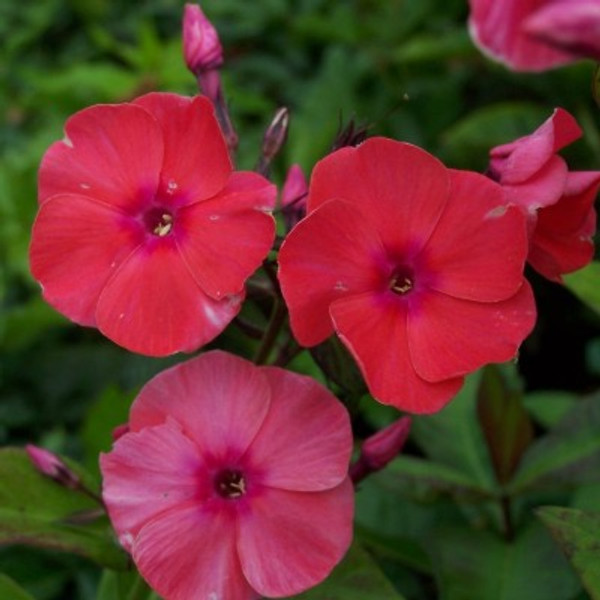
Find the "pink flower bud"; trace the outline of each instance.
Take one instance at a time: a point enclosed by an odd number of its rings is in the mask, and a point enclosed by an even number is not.
[[[287,207],[293,205],[296,209],[306,205],[306,197],[308,192],[308,188],[306,178],[301,168],[298,164],[293,164],[289,169],[282,189],[281,198],[281,207]]]
[[[183,29],[183,42],[184,58],[189,69],[197,76],[202,72],[219,67],[223,62],[223,52],[217,31],[201,10],[199,5],[187,3],[184,8]]]
[[[129,425],[126,423],[119,425],[112,430],[112,437],[113,441],[116,441],[125,434],[129,432]]]
[[[362,450],[362,455],[373,470],[379,470],[386,466],[401,450],[404,445],[409,434],[411,423],[411,418],[406,416],[399,419],[390,425],[371,436],[363,443]]]
[[[30,444],[27,444],[25,449],[29,457],[36,469],[44,475],[54,480],[64,486],[73,489],[79,486],[79,477],[69,469],[58,456],[47,450]]]

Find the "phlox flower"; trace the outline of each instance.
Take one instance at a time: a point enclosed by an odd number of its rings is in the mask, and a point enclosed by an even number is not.
[[[274,186],[253,172],[233,172],[227,149],[209,101],[203,97],[190,98],[168,93],[150,93],[129,103],[93,106],[76,113],[66,123],[64,140],[55,142],[44,155],[39,174],[39,211],[34,225],[30,253],[31,271],[42,287],[44,298],[56,309],[78,324],[97,327],[107,337],[131,351],[156,356],[197,349],[220,333],[239,311],[246,279],[254,272],[270,249],[274,235],[274,221],[268,212],[274,205],[276,193]]]
[[[565,160],[556,153],[580,137],[582,132],[572,115],[559,107],[537,130],[512,142],[493,148],[490,152],[490,161],[487,174],[502,186],[506,203],[519,206],[527,216],[530,241],[528,261],[532,267],[548,279],[558,282],[562,281],[561,275],[578,269],[586,265],[593,258],[594,248],[592,239],[596,225],[594,202],[600,183],[600,171],[569,171]]]
[[[585,57],[600,59],[600,0],[469,0],[470,7],[469,30],[474,41],[484,53],[517,71],[541,71],[569,63]]]
[[[347,472],[353,442],[348,415],[342,404],[324,387],[307,377],[273,367],[257,367],[239,357],[213,350],[156,375],[142,390],[131,407],[129,431],[119,437],[110,453],[101,456],[104,501],[121,544],[130,552],[142,576],[166,600],[243,600],[294,595],[322,581],[345,554],[352,537],[353,491]]]
[[[317,163],[309,185],[308,214],[290,233],[281,247],[279,276],[295,337],[304,347],[319,344],[335,331],[357,360],[372,395],[381,402],[423,414],[439,410],[459,390],[465,374],[485,364],[511,359],[535,322],[535,308],[531,290],[522,273],[528,246],[525,219],[519,208],[503,206],[502,188],[479,174],[446,169],[437,159],[417,147],[383,138],[371,138],[356,148],[342,148]]]

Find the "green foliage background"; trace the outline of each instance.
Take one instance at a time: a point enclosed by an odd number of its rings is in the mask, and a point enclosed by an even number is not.
[[[509,392],[488,389],[475,377],[457,400],[439,416],[416,419],[407,454],[364,484],[358,494],[357,535],[364,548],[352,551],[352,569],[342,567],[339,582],[306,598],[339,598],[366,581],[363,598],[391,598],[391,585],[408,600],[488,600],[580,600],[600,597],[600,584],[593,590],[592,575],[577,577],[542,522],[569,536],[573,530],[560,527],[562,515],[548,511],[541,522],[533,513],[536,506],[554,504],[592,511],[600,508],[600,396],[589,396],[600,387],[600,330],[597,267],[568,282],[589,307],[564,288],[533,278],[540,312],[539,325],[524,346],[518,368],[509,375],[527,420],[533,423],[533,436],[514,479],[497,482],[482,432],[487,424],[475,410],[481,394],[507,399]],[[600,112],[590,96],[593,64],[587,61],[544,74],[515,74],[485,59],[473,46],[466,31],[467,6],[464,0],[260,0],[206,0],[202,6],[220,32],[227,59],[223,82],[240,140],[238,166],[250,170],[257,161],[263,131],[278,106],[289,106],[292,116],[288,143],[274,166],[274,179],[280,184],[288,164],[299,162],[306,172],[328,151],[340,125],[352,118],[369,125],[369,133],[414,142],[441,158],[448,166],[483,171],[490,147],[533,131],[559,105],[575,114],[586,135],[564,153],[573,169],[600,168]],[[36,211],[36,170],[46,147],[60,137],[67,116],[90,104],[125,101],[153,89],[195,94],[195,81],[186,70],[181,55],[180,28],[182,1],[46,0],[42,2],[3,1],[0,10],[0,446],[33,442],[80,460],[97,477],[97,452],[109,449],[111,428],[126,420],[129,403],[141,384],[180,357],[158,360],[134,356],[104,340],[96,331],[77,328],[44,304],[27,268],[29,233]],[[0,549],[0,570],[11,578],[0,578],[0,597],[80,600],[130,597],[127,576],[100,572],[93,562],[67,554],[10,545]],[[360,437],[394,419],[395,413],[363,397],[354,414]],[[514,540],[507,543],[498,501],[507,495],[513,497]],[[214,344],[247,356],[250,343],[229,329]],[[293,366],[324,380],[316,364],[305,354]],[[381,584],[364,564],[372,558],[387,578]],[[368,570],[358,584],[347,573]],[[27,590],[19,593],[11,579]]]

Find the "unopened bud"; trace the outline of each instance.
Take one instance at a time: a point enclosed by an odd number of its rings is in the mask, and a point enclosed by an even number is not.
[[[332,151],[348,146],[356,146],[363,142],[366,138],[369,125],[364,123],[357,123],[352,118],[344,128],[340,123],[336,137],[332,147]]]
[[[129,432],[129,425],[126,423],[115,427],[112,431],[112,437],[113,441],[116,441],[125,434]]]
[[[308,189],[306,178],[301,168],[298,164],[293,164],[288,171],[282,188],[281,197],[281,208],[288,231],[300,220],[305,216],[306,212]]]
[[[185,61],[189,69],[197,76],[203,72],[217,68],[223,64],[223,52],[217,31],[210,21],[206,18],[199,5],[187,3],[184,8],[183,27],[183,49]]]
[[[262,153],[264,158],[270,162],[279,151],[285,142],[287,137],[289,122],[289,110],[285,107],[280,107],[277,111],[271,123],[267,129],[263,138]]]
[[[29,444],[25,448],[25,449],[32,463],[39,472],[66,487],[73,489],[78,488],[80,483],[79,477],[65,465],[63,461],[57,456],[48,450]]]

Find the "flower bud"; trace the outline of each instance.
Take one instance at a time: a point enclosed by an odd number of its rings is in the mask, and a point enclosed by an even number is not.
[[[285,107],[280,107],[277,111],[271,123],[267,129],[263,138],[262,153],[264,158],[269,162],[274,158],[285,142],[287,137],[289,122],[289,110]]]
[[[74,472],[69,469],[60,458],[51,452],[43,448],[28,444],[25,449],[31,461],[36,469],[45,476],[49,477],[64,486],[73,489],[78,488],[80,483],[79,478]]]
[[[374,434],[365,441],[362,447],[362,457],[365,458],[372,470],[379,470],[386,466],[401,450],[405,443],[410,431],[411,421],[410,417],[402,417],[390,425]]]
[[[201,73],[219,67],[223,62],[223,52],[217,31],[210,21],[206,18],[199,5],[187,3],[184,8],[183,27],[183,48],[185,61],[189,69],[197,76]]]
[[[293,164],[289,169],[282,189],[281,198],[281,205],[283,208],[290,207],[297,209],[306,206],[306,198],[308,191],[307,181],[301,168],[298,164]]]

